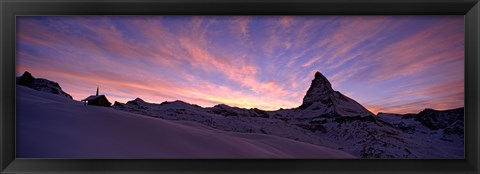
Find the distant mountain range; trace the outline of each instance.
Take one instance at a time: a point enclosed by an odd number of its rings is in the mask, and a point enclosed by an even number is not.
[[[317,71],[300,107],[273,111],[265,111],[258,109],[248,109],[233,107],[223,104],[205,108],[181,101],[165,102],[158,104],[146,102],[139,98],[126,103],[114,102],[113,108],[119,110],[169,120],[181,120],[197,122],[216,129],[234,132],[266,134],[341,150],[358,157],[365,158],[464,158],[464,108],[441,111],[426,109],[417,114],[399,114],[381,113],[374,115],[359,103],[337,91],[333,90],[328,79]],[[42,79],[43,83],[38,83],[33,80],[30,73],[26,72],[22,77],[17,78],[17,84],[26,86],[38,90],[65,96],[71,96],[64,92],[57,83]]]

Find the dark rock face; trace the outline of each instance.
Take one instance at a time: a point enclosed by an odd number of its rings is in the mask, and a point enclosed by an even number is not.
[[[267,118],[269,117],[269,114],[265,111],[255,108],[249,110],[250,112],[250,116],[254,117],[258,117]]]
[[[334,99],[333,93],[335,92],[332,88],[330,83],[325,76],[318,72],[315,73],[315,78],[313,79],[311,84],[306,94],[303,99],[303,102],[300,108],[306,108],[316,102],[319,102],[325,105],[332,105],[333,103],[333,97]]]
[[[145,104],[145,101],[139,98],[134,99],[136,100],[129,101],[125,104],[130,105],[138,105],[136,106],[141,105]]]
[[[268,112],[255,108],[249,109],[245,109],[241,108],[233,107],[223,104],[219,104],[211,108],[207,108],[208,112],[228,117],[232,116],[251,117],[256,117],[269,118],[270,116],[268,113]]]
[[[125,104],[115,101],[113,105],[113,106],[120,107],[124,107]]]
[[[464,135],[464,121],[455,121],[455,122],[444,129],[443,132],[446,134],[453,134],[461,136],[463,139]]]
[[[16,85],[20,85],[25,86],[36,90],[50,93],[60,95],[73,99],[72,96],[62,90],[59,84],[55,82],[46,79],[38,78],[34,78],[27,70],[21,77],[17,77]]]
[[[439,111],[431,109],[426,109],[422,111],[416,116],[415,120],[420,122],[423,125],[433,130],[444,129],[451,125],[455,122],[461,122],[461,125],[463,126],[464,117],[464,108],[457,108],[459,109],[455,109],[443,111]],[[462,132],[463,131],[463,127],[462,128]]]
[[[215,113],[216,114],[228,117],[231,116],[236,116],[240,115],[238,113],[233,111],[229,106],[222,104],[218,105],[217,105],[211,108],[211,112]]]
[[[23,75],[21,77],[17,78],[17,82],[15,82],[19,85],[26,86],[32,88],[33,86],[33,81],[36,79],[27,71],[25,71]]]

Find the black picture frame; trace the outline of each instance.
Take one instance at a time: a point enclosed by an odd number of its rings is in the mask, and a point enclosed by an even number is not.
[[[479,127],[479,96],[480,40],[480,4],[478,0],[274,0],[206,0],[200,1],[186,0],[60,0],[0,0],[1,19],[0,28],[1,37],[0,103],[0,173],[51,173],[55,172],[66,173],[108,173],[113,172],[130,173],[301,173],[454,173],[479,173],[480,162]],[[465,149],[465,159],[379,159],[301,160],[288,159],[270,160],[263,159],[247,160],[234,159],[226,160],[213,159],[209,160],[203,160],[107,159],[15,159],[15,17],[20,15],[465,15]]]

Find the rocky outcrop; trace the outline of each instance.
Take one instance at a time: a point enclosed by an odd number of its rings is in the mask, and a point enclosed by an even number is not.
[[[447,110],[443,111],[439,111],[431,109],[426,109],[417,114],[415,118],[415,120],[420,122],[423,125],[433,130],[444,129],[448,127],[454,123],[455,122],[461,122],[462,126],[463,125],[464,115],[464,110],[463,108],[459,108],[457,109]]]
[[[34,89],[38,91],[46,92],[59,95],[64,96],[68,98],[73,99],[71,95],[63,91],[59,84],[56,82],[41,78],[35,78],[27,71],[25,71],[24,74],[16,79],[16,84],[28,87]]]

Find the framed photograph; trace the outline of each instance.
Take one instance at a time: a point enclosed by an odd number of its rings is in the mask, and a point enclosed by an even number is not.
[[[2,19],[1,122],[1,146],[0,171],[7,173],[37,172],[42,173],[58,172],[85,173],[105,172],[158,173],[259,173],[266,172],[309,173],[386,173],[391,172],[420,173],[479,173],[478,125],[479,29],[479,5],[477,0],[459,2],[451,0],[437,1],[292,1],[176,1],[20,1],[1,2]]]

